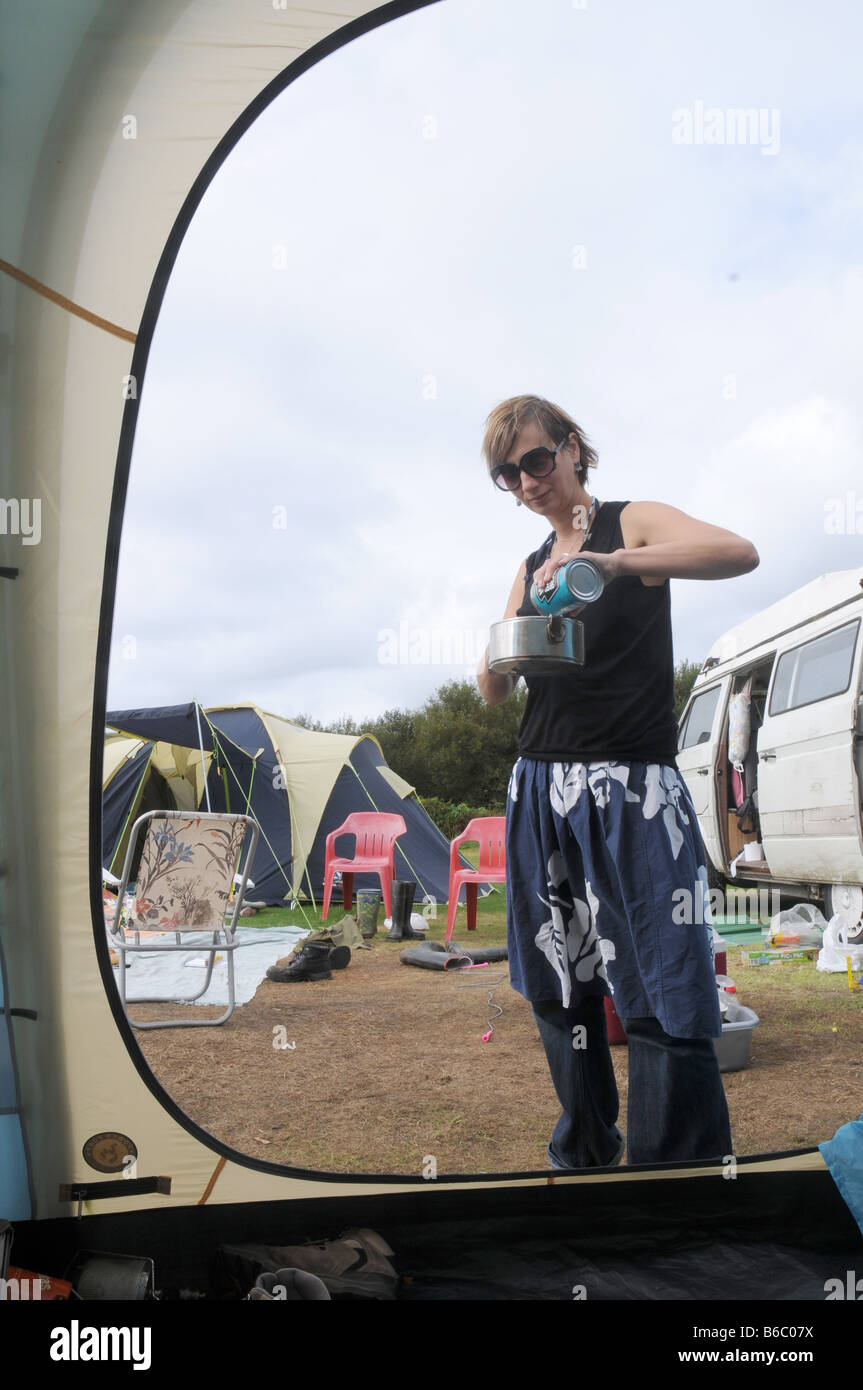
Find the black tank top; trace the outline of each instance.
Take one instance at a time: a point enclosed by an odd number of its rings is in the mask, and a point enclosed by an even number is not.
[[[607,760],[655,762],[676,766],[677,722],[674,712],[673,658],[669,583],[646,586],[638,576],[622,576],[612,581],[597,601],[586,606],[577,617],[584,627],[585,665],[561,674],[525,677],[529,693],[519,731],[518,747],[520,756],[546,761],[592,761]],[[605,553],[624,548],[619,515],[628,502],[607,502],[598,507],[586,550]],[[518,615],[537,615],[529,597],[534,572],[549,556],[555,538],[554,532],[526,561],[524,598]]]

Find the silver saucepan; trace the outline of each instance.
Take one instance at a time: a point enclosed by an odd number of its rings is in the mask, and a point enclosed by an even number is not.
[[[584,664],[584,639],[583,624],[577,620],[556,615],[547,617],[522,616],[503,620],[491,625],[488,668],[493,674],[554,674]]]

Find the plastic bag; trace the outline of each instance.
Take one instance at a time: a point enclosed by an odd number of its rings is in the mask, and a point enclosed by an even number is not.
[[[847,960],[849,957],[852,971],[863,970],[863,944],[848,944],[849,925],[841,914],[836,914],[831,919],[824,932],[823,945],[816,962],[816,966],[819,971],[831,973],[845,972],[847,968]]]
[[[742,777],[743,763],[749,748],[751,732],[751,699],[752,677],[750,677],[741,690],[732,696],[729,712],[728,753],[729,760]]]
[[[828,925],[820,910],[815,904],[804,902],[782,911],[774,916],[770,922],[767,936],[768,944],[777,945],[821,946],[824,940],[823,935]]]

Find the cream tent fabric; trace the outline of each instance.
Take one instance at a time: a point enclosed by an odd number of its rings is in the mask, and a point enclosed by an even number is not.
[[[381,768],[381,774],[389,783],[400,796],[405,797],[416,791],[409,783],[390,768]]]
[[[0,693],[4,710],[0,816],[6,872],[0,879],[0,915],[9,1005],[38,1015],[10,1020],[18,1115],[0,1115],[0,1129],[18,1178],[3,1207],[6,1217],[70,1215],[75,1206],[59,1199],[60,1185],[98,1177],[81,1157],[86,1139],[103,1130],[133,1136],[139,1151],[138,1173],[171,1175],[172,1196],[129,1196],[130,1183],[122,1183],[110,1210],[198,1202],[218,1166],[210,1200],[231,1201],[336,1191],[228,1162],[180,1125],[142,1082],[121,1041],[106,992],[108,961],[97,963],[93,923],[100,906],[98,808],[101,796],[105,681],[109,627],[98,637],[107,562],[109,614],[119,531],[105,550],[119,459],[118,510],[154,317],[182,226],[175,225],[188,197],[196,202],[207,183],[207,161],[218,151],[214,167],[256,113],[248,109],[272,81],[316,46],[375,9],[368,3],[274,5],[257,0],[54,0],[46,6],[13,0],[5,5],[4,80],[0,93],[3,130],[2,325],[15,354],[0,449],[3,499],[41,499],[41,538],[0,535],[0,566],[20,570],[17,578],[0,578],[4,649]],[[21,1154],[28,1158],[29,1178],[21,1179]]]
[[[203,780],[211,760],[210,752],[204,751],[202,776],[202,753],[158,741],[153,747],[150,763],[168,780],[179,809],[194,809],[200,802],[203,792]],[[114,734],[106,737],[103,764],[103,785],[106,789],[122,766],[136,756],[145,744],[145,740]]]
[[[140,751],[144,741],[119,734],[106,735],[103,762],[103,782],[106,787],[116,775],[120,768]]]

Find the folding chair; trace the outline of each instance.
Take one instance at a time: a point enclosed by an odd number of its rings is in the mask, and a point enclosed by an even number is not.
[[[234,933],[259,835],[259,828],[251,816],[155,810],[140,817],[132,828],[112,927],[107,937],[119,956],[119,992],[125,1016],[134,1028],[216,1026],[229,1019],[235,1006],[234,952],[239,944]],[[209,955],[204,984],[196,993],[180,998],[140,998],[128,1003],[159,1002],[189,1003],[201,997],[209,987],[217,952],[227,956],[228,1008],[217,1019],[182,1019],[137,1023],[129,1014],[126,993],[126,955],[183,951]],[[134,900],[125,906],[126,890],[140,835],[145,834],[136,880]],[[240,858],[249,830],[251,834],[237,892],[231,897]],[[212,935],[212,943],[184,940],[184,936]],[[176,940],[141,939],[141,933],[156,933]],[[230,922],[224,919],[231,908]]]

